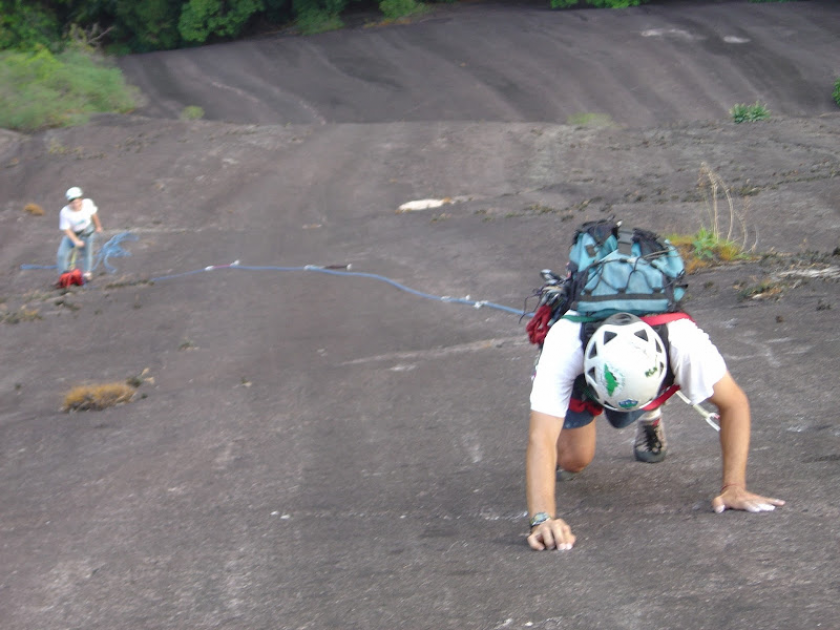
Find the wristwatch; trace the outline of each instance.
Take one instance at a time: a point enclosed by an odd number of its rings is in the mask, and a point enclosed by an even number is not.
[[[537,512],[534,516],[530,518],[529,523],[530,527],[532,528],[552,519],[552,518],[548,513],[544,512]]]

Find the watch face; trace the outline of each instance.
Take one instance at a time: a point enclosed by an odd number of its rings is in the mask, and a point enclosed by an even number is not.
[[[547,513],[543,512],[539,512],[530,519],[530,523],[531,527],[538,525],[550,519],[550,517]]]

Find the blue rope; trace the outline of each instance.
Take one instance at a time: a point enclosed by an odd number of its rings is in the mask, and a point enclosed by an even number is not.
[[[293,267],[275,266],[245,266],[236,262],[228,265],[212,265],[202,269],[151,278],[151,282],[166,280],[222,269],[238,269],[250,271],[269,271],[292,272],[309,271],[338,276],[368,278],[386,283],[398,289],[416,296],[437,301],[462,304],[472,306],[476,309],[486,307],[499,310],[519,316],[523,316],[523,311],[491,302],[472,300],[468,298],[460,298],[448,296],[438,296],[413,289],[384,276],[372,273],[347,271],[332,269],[311,265]]]
[[[366,278],[384,282],[398,289],[416,296],[437,301],[467,305],[476,308],[488,307],[519,316],[533,315],[520,310],[491,302],[446,296],[438,296],[413,289],[384,276],[376,274],[328,268],[312,265],[291,267],[279,266],[243,266],[237,261],[228,265],[212,265],[201,269],[150,278],[151,282],[163,281],[221,269],[236,269],[252,271],[274,271],[289,272],[312,271],[329,275]],[[137,241],[138,237],[128,232],[124,232],[116,235],[103,245],[95,258],[93,272],[101,263],[109,273],[114,273],[117,269],[108,263],[110,258],[131,256],[122,246],[123,241]],[[20,268],[24,270],[47,269],[56,269],[56,265],[38,265],[22,264]]]
[[[21,264],[20,268],[23,270],[39,270],[56,269],[58,265],[45,265],[25,264]]]
[[[109,273],[115,273],[117,269],[108,263],[109,259],[116,257],[125,257],[130,256],[130,253],[122,248],[121,243],[126,240],[135,241],[139,238],[129,232],[124,232],[114,236],[104,244],[94,259],[93,272],[101,263]],[[45,265],[23,264],[19,267],[23,270],[33,270],[56,269],[58,265]]]
[[[98,266],[101,263],[109,273],[116,273],[116,268],[109,264],[109,258],[122,257],[126,257],[131,255],[129,251],[124,250],[120,244],[124,241],[137,241],[138,237],[128,232],[124,232],[114,236],[107,242],[102,247],[95,259],[92,271],[94,271]]]

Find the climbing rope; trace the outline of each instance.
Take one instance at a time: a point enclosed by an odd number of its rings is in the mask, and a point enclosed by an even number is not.
[[[339,276],[368,278],[387,283],[401,290],[426,299],[468,305],[477,308],[488,307],[521,316],[524,314],[521,310],[487,301],[472,300],[469,296],[462,298],[447,296],[437,296],[413,289],[384,276],[370,273],[349,271],[351,265],[331,266],[307,265],[294,267],[282,266],[245,266],[236,261],[225,265],[211,265],[200,269],[150,278],[151,283],[223,269],[234,269],[252,271],[265,271],[294,272],[307,271]],[[138,237],[128,232],[124,232],[114,236],[104,244],[94,260],[93,272],[101,263],[109,274],[117,271],[109,262],[111,258],[131,256],[121,245],[126,241],[137,241]],[[24,270],[47,269],[56,269],[56,265],[42,265],[22,264],[20,268]]]
[[[115,273],[117,269],[108,263],[110,258],[130,256],[130,253],[124,249],[121,244],[125,241],[134,241],[138,240],[137,236],[128,232],[124,232],[114,236],[102,246],[99,252],[95,257],[93,267],[90,272],[94,272],[101,263],[109,273]],[[45,265],[23,264],[19,267],[23,270],[37,270],[56,269],[58,265]],[[72,261],[74,265],[76,257],[80,254],[79,248],[74,248]]]
[[[125,241],[137,241],[139,237],[129,232],[124,232],[114,236],[105,243],[100,250],[95,259],[93,269],[90,271],[95,271],[100,262],[109,273],[115,273],[117,269],[109,264],[109,258],[124,257],[130,256],[130,252],[123,249],[122,244]]]
[[[306,272],[314,272],[336,276],[368,278],[383,282],[403,291],[422,298],[438,301],[468,305],[478,309],[484,307],[496,309],[519,316],[524,315],[521,310],[487,301],[472,300],[469,296],[462,298],[447,296],[438,296],[413,289],[382,275],[364,272],[349,271],[349,265],[344,269],[314,265],[297,266],[293,267],[281,266],[253,266],[241,265],[238,260],[232,263],[224,265],[212,265],[201,269],[151,278],[150,281],[154,282],[223,269],[233,269],[249,271]]]

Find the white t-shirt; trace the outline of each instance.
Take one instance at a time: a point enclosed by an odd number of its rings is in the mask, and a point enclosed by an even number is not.
[[[580,323],[561,318],[548,332],[534,378],[530,399],[532,410],[561,418],[565,417],[571,396],[573,384],[577,376],[583,373],[584,355],[580,334]],[[668,332],[670,364],[675,376],[675,382],[694,405],[712,396],[714,386],[725,374],[727,369],[724,359],[707,334],[690,319],[680,319],[667,324]]]
[[[69,205],[62,208],[60,212],[60,230],[64,231],[71,228],[73,232],[78,233],[82,231],[90,225],[92,220],[91,217],[97,213],[98,208],[91,200],[86,198],[82,200],[82,206],[80,210],[74,212]]]

